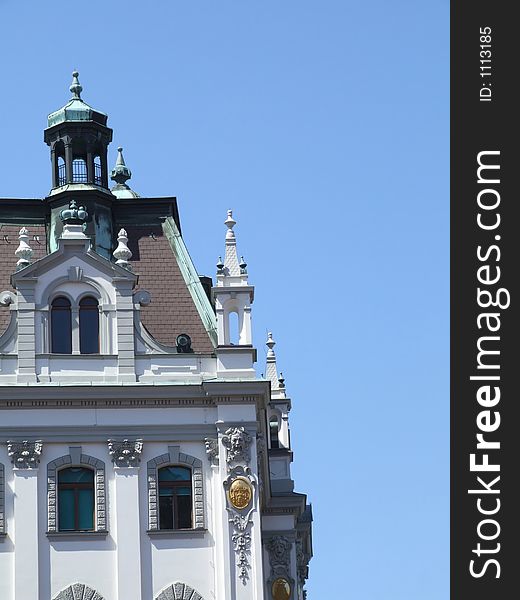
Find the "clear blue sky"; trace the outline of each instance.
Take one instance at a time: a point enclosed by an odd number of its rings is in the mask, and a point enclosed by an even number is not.
[[[226,209],[235,209],[239,249],[246,257],[256,292],[253,316],[262,372],[266,331],[274,332],[277,354],[293,403],[291,425],[294,454],[293,473],[298,490],[307,492],[314,509],[314,552],[308,587],[308,600],[332,597],[348,600],[443,600],[448,598],[449,471],[448,456],[449,397],[448,378],[448,108],[449,0],[233,0],[90,1],[85,3],[0,0],[1,97],[0,196],[44,196],[50,188],[50,164],[42,134],[47,114],[66,103],[71,70],[78,68],[86,102],[108,113],[114,136],[110,159],[114,163],[117,145],[124,146],[134,188],[143,195],[177,195],[184,235],[199,272],[214,276],[216,259],[223,251]]]

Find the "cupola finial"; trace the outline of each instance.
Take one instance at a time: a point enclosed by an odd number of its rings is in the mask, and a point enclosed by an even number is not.
[[[80,73],[76,70],[74,70],[72,74],[73,79],[70,87],[70,91],[73,95],[73,99],[81,100],[81,93],[83,89],[80,83],[78,78]]]

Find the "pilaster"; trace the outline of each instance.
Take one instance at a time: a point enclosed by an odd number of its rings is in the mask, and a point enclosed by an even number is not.
[[[13,485],[14,499],[14,514],[24,516],[15,520],[13,536],[15,550],[14,559],[14,600],[39,599],[39,585],[38,536],[39,532],[38,511],[38,470],[41,442],[14,442],[8,444],[8,452],[13,462],[14,481]]]
[[[115,467],[115,503],[117,559],[117,578],[118,600],[141,600],[140,533],[139,496],[138,476],[140,468],[136,466],[131,467]]]

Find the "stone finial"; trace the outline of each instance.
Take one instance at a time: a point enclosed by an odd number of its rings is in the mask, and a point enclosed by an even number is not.
[[[34,251],[28,244],[29,236],[29,232],[27,228],[23,227],[19,233],[19,245],[15,252],[15,255],[18,259],[16,266],[16,270],[19,270],[29,265]]]
[[[236,224],[236,222],[233,218],[231,209],[230,208],[227,212],[227,218],[225,222],[224,222],[228,228],[228,230],[226,233],[226,239],[235,239],[235,234],[233,229]]]
[[[216,266],[217,270],[217,274],[221,274],[223,273],[224,265],[221,255],[220,257],[219,255],[218,260]]]
[[[72,99],[75,100],[81,100],[81,93],[83,89],[80,83],[78,78],[79,76],[79,72],[75,70],[72,74],[73,79],[71,85],[69,89],[70,91],[73,95]]]
[[[113,253],[113,255],[116,260],[116,264],[128,270],[131,270],[131,266],[128,261],[132,256],[132,251],[127,247],[128,240],[127,233],[125,229],[120,229],[117,240],[119,244]]]
[[[126,165],[123,155],[123,148],[118,146],[118,155],[116,161],[115,167],[111,170],[111,179],[120,185],[125,185],[127,180],[131,179],[131,171]]]

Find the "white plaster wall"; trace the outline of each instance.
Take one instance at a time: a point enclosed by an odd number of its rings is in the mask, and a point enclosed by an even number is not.
[[[14,409],[1,412],[2,426],[17,433],[16,437],[43,438],[44,444],[40,466],[37,473],[38,530],[25,539],[15,538],[15,516],[13,512],[13,471],[4,443],[0,447],[0,459],[6,467],[6,516],[9,535],[0,545],[0,600],[29,600],[15,596],[14,581],[14,562],[17,549],[37,540],[37,573],[33,573],[39,587],[39,600],[51,600],[63,589],[76,582],[85,583],[97,591],[107,600],[154,600],[163,589],[178,581],[188,584],[199,592],[205,600],[230,600],[227,594],[222,594],[216,575],[235,570],[236,556],[229,539],[218,549],[217,540],[231,535],[225,503],[223,480],[227,475],[225,453],[222,448],[219,467],[211,466],[206,454],[204,436],[217,437],[217,421],[225,428],[243,423],[252,433],[256,426],[256,410],[254,405],[220,405],[216,407],[197,407],[114,409]],[[107,491],[107,524],[109,533],[105,539],[57,540],[47,538],[47,466],[49,462],[69,454],[69,446],[82,446],[82,453],[104,461]],[[168,446],[180,446],[180,452],[200,459],[203,465],[206,531],[192,534],[173,534],[166,537],[152,537],[147,533],[148,517],[147,461],[168,452]],[[104,431],[129,429],[140,432],[127,437],[142,437],[145,441],[139,469],[115,470],[109,455],[106,440],[91,441],[101,426]],[[262,565],[256,559],[260,555],[260,517],[257,510],[254,515],[250,579],[246,587],[236,580],[232,586],[242,599],[261,600]],[[253,442],[251,468],[256,472],[255,450]],[[47,441],[45,431],[57,441]],[[128,577],[132,577],[133,585],[127,583]]]
[[[96,443],[86,444],[73,441],[69,444],[45,444],[39,471],[38,505],[39,503],[40,585],[41,600],[54,598],[61,590],[76,582],[88,584],[108,600],[117,599],[117,593],[115,573],[117,564],[116,547],[114,536],[116,504],[115,499],[114,471],[105,444]],[[82,453],[96,458],[104,462],[107,493],[107,526],[109,533],[105,539],[87,539],[79,541],[65,540],[49,540],[46,535],[47,521],[47,505],[46,472],[48,463],[62,456],[69,454],[69,446],[82,446]]]
[[[145,444],[143,449],[140,484],[142,585],[142,598],[153,599],[166,587],[178,581],[186,583],[199,592],[205,600],[215,598],[214,549],[214,532],[211,525],[213,520],[212,510],[211,485],[212,473],[203,442],[184,442],[171,439],[163,441]],[[147,509],[148,495],[146,476],[146,461],[168,452],[168,446],[180,446],[180,452],[199,458],[203,464],[207,532],[186,537],[183,533],[164,538],[151,537],[146,533],[148,513]]]
[[[2,412],[2,426],[16,429],[32,427],[67,427],[116,426],[140,426],[142,430],[139,437],[146,437],[146,426],[161,425],[203,425],[214,424],[217,416],[217,409],[212,407],[204,408],[178,407],[173,408],[142,408],[122,409],[93,408],[71,409],[64,408],[52,409],[14,409]],[[42,460],[47,460],[47,444],[44,448],[44,455]],[[105,454],[105,462],[109,454]],[[94,428],[90,432],[95,433]]]
[[[15,530],[12,487],[13,471],[3,448],[0,458],[6,467],[7,528],[10,535],[0,545],[0,600],[27,600],[13,596],[13,567],[17,549],[29,546],[38,556],[38,573],[32,572],[30,577],[39,583],[39,600],[51,600],[63,589],[76,582],[85,583],[103,595],[106,600],[152,600],[161,590],[177,581],[186,583],[198,591],[204,599],[215,598],[214,551],[214,540],[211,492],[212,471],[208,462],[203,442],[182,442],[173,438],[161,442],[145,443],[141,465],[137,471],[127,469],[138,482],[138,502],[132,502],[116,490],[116,477],[122,475],[114,469],[109,456],[106,443],[83,443],[79,440],[73,440],[69,443],[45,443],[41,462],[37,474],[37,487],[38,525],[35,540],[16,538],[16,547],[12,542]],[[108,527],[109,533],[105,539],[63,540],[48,539],[46,534],[47,508],[46,472],[48,463],[69,453],[69,446],[82,446],[82,452],[104,461],[106,470]],[[179,445],[181,452],[199,458],[203,463],[207,532],[163,538],[152,538],[146,533],[148,520],[148,499],[146,475],[146,463],[150,459],[167,452],[170,445]],[[138,566],[141,589],[129,598],[128,589],[118,593],[118,585],[128,574],[119,572],[132,566],[118,558],[118,548]],[[129,538],[125,523],[133,528],[136,524],[137,553],[122,546]],[[69,415],[60,415],[66,421],[75,413],[87,411],[66,411]],[[26,503],[34,502],[31,498],[25,498]]]

